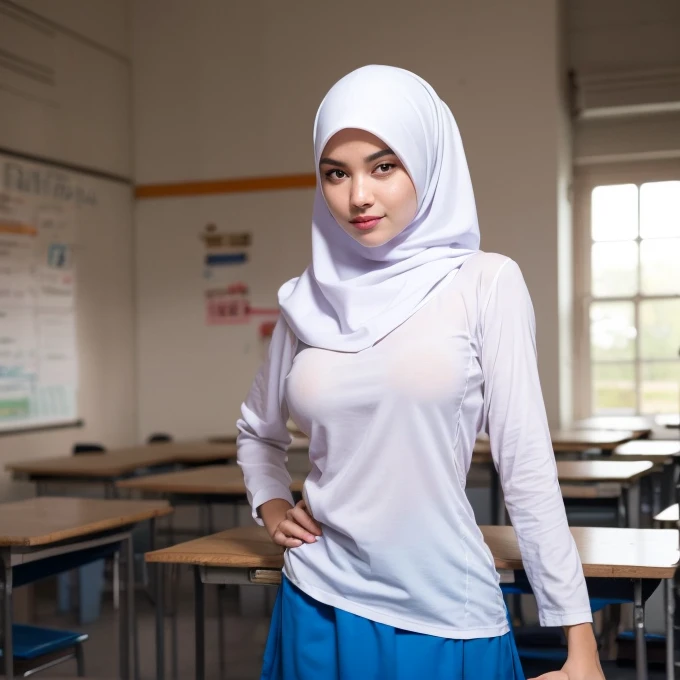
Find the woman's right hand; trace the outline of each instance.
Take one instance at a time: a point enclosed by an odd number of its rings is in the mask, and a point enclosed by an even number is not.
[[[293,507],[286,501],[282,499],[273,499],[260,506],[259,513],[273,542],[287,548],[299,547],[304,543],[314,543],[322,533],[320,526],[312,517],[304,500],[300,501]]]

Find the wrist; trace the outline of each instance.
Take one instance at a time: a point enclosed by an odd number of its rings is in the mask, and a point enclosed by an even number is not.
[[[576,656],[587,657],[598,656],[598,647],[591,623],[583,623],[564,627],[565,634],[567,639],[568,651],[568,656]]]
[[[257,515],[261,518],[270,537],[272,537],[278,526],[286,517],[287,511],[293,507],[287,500],[283,499],[275,498],[264,503],[257,508]]]

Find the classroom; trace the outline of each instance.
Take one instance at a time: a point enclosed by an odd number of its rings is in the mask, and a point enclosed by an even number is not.
[[[0,678],[123,680],[673,680],[680,672],[680,6],[679,0],[358,0],[278,3],[268,0],[0,0]]]

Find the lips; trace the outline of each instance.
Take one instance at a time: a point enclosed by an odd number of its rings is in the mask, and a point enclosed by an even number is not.
[[[354,227],[360,230],[365,231],[369,230],[373,228],[381,221],[382,217],[374,216],[361,216],[354,219],[350,221]]]

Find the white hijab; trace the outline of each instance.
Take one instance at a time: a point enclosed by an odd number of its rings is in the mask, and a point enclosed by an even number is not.
[[[301,276],[284,283],[278,294],[281,311],[296,336],[306,345],[337,351],[356,352],[370,347],[405,321],[442,289],[469,256],[479,249],[479,229],[472,186],[460,135],[452,113],[428,83],[409,71],[389,66],[370,65],[351,72],[332,87],[320,105],[315,119],[314,146],[317,183],[312,222],[312,263]],[[406,229],[382,246],[368,247],[359,243],[344,231],[331,214],[321,191],[319,161],[324,148],[334,134],[345,128],[361,129],[378,137],[395,152],[409,173],[416,190],[418,209],[415,217]]]

